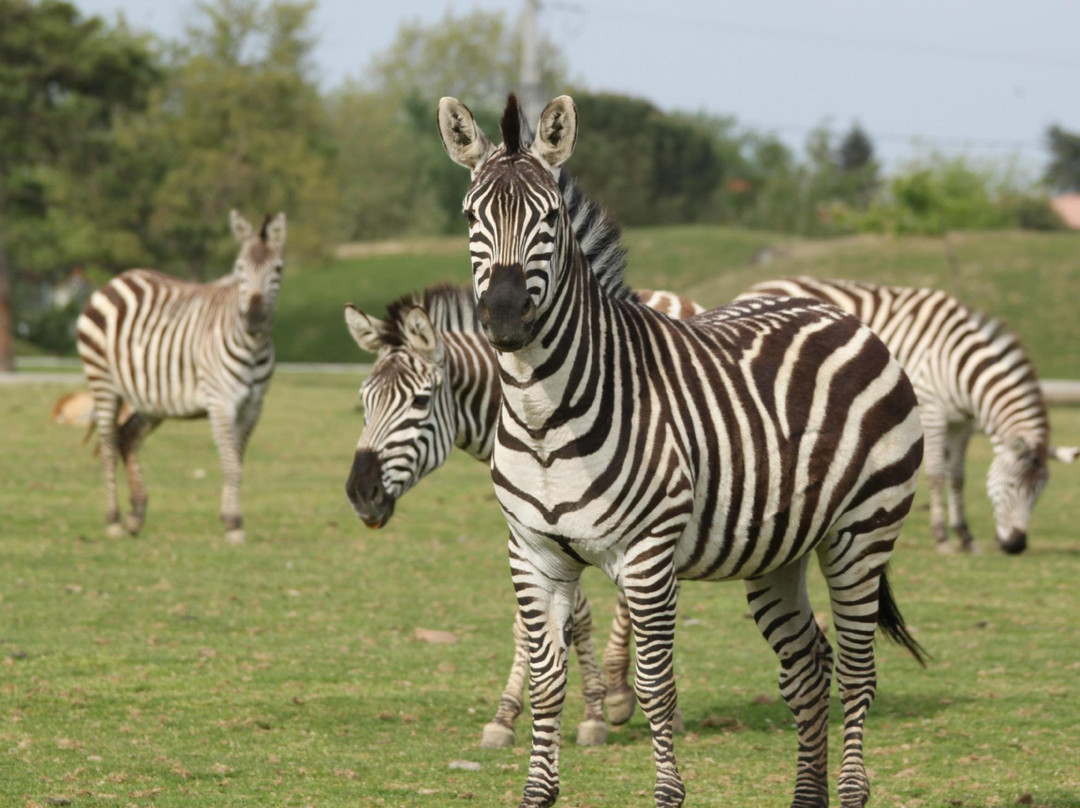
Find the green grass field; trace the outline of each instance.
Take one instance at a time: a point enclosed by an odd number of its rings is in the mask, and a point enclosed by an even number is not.
[[[527,767],[527,726],[520,725],[514,750],[479,750],[479,732],[493,712],[511,657],[512,596],[505,554],[505,531],[484,466],[459,455],[402,501],[391,524],[379,532],[363,529],[342,493],[362,419],[355,410],[357,378],[279,375],[250,448],[243,493],[248,544],[227,547],[217,517],[221,476],[206,422],[168,423],[152,436],[143,455],[151,493],[148,523],[139,538],[105,539],[100,469],[77,430],[50,425],[47,414],[63,386],[0,387],[3,439],[0,466],[0,806],[363,806],[516,805]],[[869,717],[866,746],[875,806],[1080,806],[1080,680],[1078,488],[1080,467],[1057,467],[1034,517],[1027,554],[1010,558],[992,550],[990,510],[982,490],[989,444],[976,439],[969,469],[971,526],[988,551],[978,556],[941,556],[933,550],[921,497],[894,557],[891,581],[906,620],[935,658],[926,671],[888,642],[879,644],[879,696]],[[787,708],[776,697],[777,662],[748,619],[740,584],[684,586],[676,655],[680,702],[689,729],[676,746],[692,806],[787,806],[794,778],[795,738]],[[651,805],[652,769],[646,723],[640,713],[599,748],[564,747],[561,807],[616,808]],[[614,589],[593,570],[585,576],[599,626],[607,626]],[[1080,444],[1080,408],[1052,411],[1057,442]],[[452,630],[459,642],[437,646],[415,640],[416,628]],[[570,736],[581,712],[581,696],[572,691],[565,724]],[[481,764],[479,772],[449,768],[460,759]],[[839,708],[834,702],[832,740],[839,737]],[[825,604],[819,580],[813,600]]]
[[[632,229],[625,234],[629,252],[628,281],[636,287],[683,291],[708,306],[720,305],[758,281],[797,274],[856,279],[885,284],[939,287],[951,292],[968,304],[1005,319],[1022,338],[1044,378],[1080,378],[1080,343],[1075,306],[1080,296],[1080,234],[999,232],[950,234],[952,261],[942,238],[861,236],[821,241],[799,240],[771,233],[702,226]],[[401,252],[338,260],[317,268],[289,268],[283,289],[275,328],[279,358],[285,361],[351,361],[362,358],[341,324],[343,304],[350,301],[376,316],[395,297],[440,281],[470,283],[468,252],[463,230],[460,238],[395,245]],[[759,260],[766,249],[768,261]]]

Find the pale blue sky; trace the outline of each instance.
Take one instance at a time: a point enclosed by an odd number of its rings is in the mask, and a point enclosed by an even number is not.
[[[870,0],[760,0],[756,3],[713,0],[550,0],[541,4],[540,25],[545,33],[563,45],[573,77],[591,89],[623,92],[645,97],[665,109],[732,114],[745,125],[775,131],[791,144],[801,144],[808,129],[825,120],[840,131],[858,119],[874,140],[880,154],[892,164],[932,145],[951,151],[1004,158],[1017,154],[1029,168],[1040,169],[1045,159],[1042,134],[1052,121],[1080,131],[1080,57],[1075,44],[1080,24],[1080,4],[1074,0],[907,0],[900,4]],[[523,0],[403,0],[399,2],[320,0],[316,16],[318,70],[324,87],[361,74],[373,55],[387,48],[401,22],[416,19],[435,23],[450,9],[501,8],[517,15]],[[74,0],[83,11],[110,17],[122,9],[130,25],[175,38],[194,14],[188,0]]]

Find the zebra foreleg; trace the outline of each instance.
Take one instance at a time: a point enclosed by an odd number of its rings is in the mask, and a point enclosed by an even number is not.
[[[829,802],[827,771],[829,702],[832,666],[832,651],[813,614],[806,588],[806,571],[810,556],[804,556],[793,564],[746,582],[747,599],[758,628],[780,659],[781,665],[779,684],[782,696],[795,717],[798,739],[797,772],[792,808],[824,808]]]
[[[224,479],[220,517],[226,528],[225,538],[228,543],[242,543],[245,539],[239,501],[239,491],[242,475],[241,435],[236,422],[234,413],[220,406],[210,408],[209,415],[212,431],[219,454]]]
[[[144,524],[148,501],[148,496],[142,470],[138,460],[138,451],[143,441],[161,422],[161,418],[154,418],[135,413],[119,429],[119,450],[124,460],[127,474],[132,510],[125,520],[127,530],[134,536]]]
[[[94,390],[94,411],[97,424],[100,456],[105,478],[107,507],[106,512],[106,533],[111,538],[119,538],[125,535],[125,530],[121,524],[116,485],[116,462],[120,451],[118,437],[117,416],[121,398],[111,392]]]
[[[547,808],[555,803],[559,793],[559,763],[561,718],[566,694],[568,649],[573,635],[573,607],[581,569],[568,563],[556,571],[549,557],[542,568],[534,562],[528,547],[511,535],[510,544],[511,573],[529,645],[529,687],[532,718],[532,741],[528,775],[519,808]]]
[[[517,610],[513,626],[514,646],[514,657],[508,679],[499,701],[497,711],[492,721],[484,726],[480,745],[485,748],[509,748],[513,746],[515,738],[514,725],[522,710],[526,678],[528,674],[528,639],[521,611]]]
[[[685,789],[678,771],[672,740],[672,722],[676,709],[676,688],[673,667],[673,652],[678,588],[674,575],[671,549],[655,554],[656,547],[640,546],[643,561],[636,563],[628,558],[624,571],[624,590],[629,608],[637,648],[634,687],[637,698],[650,723],[656,772],[654,798],[657,808],[679,808],[685,799]]]
[[[606,681],[606,695],[604,701],[608,721],[614,725],[625,724],[632,716],[637,702],[633,687],[629,684],[630,642],[632,631],[630,614],[625,594],[619,591],[613,617],[611,629],[603,657]],[[681,734],[685,732],[685,725],[681,709],[676,706],[672,722],[673,734]]]
[[[962,550],[966,552],[978,552],[977,545],[967,526],[963,495],[965,476],[965,463],[967,447],[975,424],[971,420],[966,422],[950,424],[946,439],[946,455],[948,487],[949,522],[952,529],[960,539]]]

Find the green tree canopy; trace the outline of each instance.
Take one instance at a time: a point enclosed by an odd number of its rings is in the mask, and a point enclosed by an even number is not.
[[[185,268],[199,276],[220,274],[234,250],[222,225],[231,207],[286,212],[290,218],[290,253],[312,257],[327,254],[342,233],[339,210],[340,186],[333,169],[334,147],[322,102],[310,69],[312,1],[273,0],[264,6],[253,0],[220,0],[198,4],[201,20],[189,32],[186,44],[176,52],[169,87],[156,101],[147,126],[147,136],[161,141],[173,159],[155,194],[150,229],[156,252],[173,268]]]
[[[1045,180],[1055,190],[1063,192],[1080,192],[1080,134],[1070,132],[1054,124],[1047,131],[1046,138],[1050,153],[1050,162],[1045,172]]]
[[[130,206],[111,192],[116,190],[108,175],[119,148],[113,137],[114,122],[127,111],[141,109],[161,76],[151,44],[121,27],[110,27],[97,17],[83,18],[72,4],[55,0],[0,0],[0,368],[12,366],[11,266],[32,270],[56,269],[76,261],[110,260],[118,253],[138,253],[123,232],[123,219]]]

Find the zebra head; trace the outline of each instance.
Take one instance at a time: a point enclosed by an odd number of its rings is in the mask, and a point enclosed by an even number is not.
[[[1080,453],[1076,447],[1054,447],[1044,443],[1032,444],[1019,436],[996,445],[987,480],[987,490],[993,506],[999,547],[1007,553],[1016,554],[1023,552],[1027,546],[1027,533],[1032,510],[1049,477],[1048,461],[1055,460],[1066,463],[1072,463]]]
[[[283,266],[283,254],[286,232],[286,218],[283,212],[273,216],[267,215],[260,229],[257,233],[249,222],[234,209],[230,214],[230,226],[234,236],[241,246],[233,268],[233,276],[237,281],[240,313],[247,331],[254,333],[268,332],[272,324],[273,313],[279,291]]]
[[[355,511],[368,527],[381,528],[392,516],[396,500],[428,473],[442,464],[452,448],[455,434],[453,400],[446,370],[444,345],[423,307],[413,306],[390,322],[381,321],[348,304],[345,310],[346,325],[361,350],[377,354],[375,365],[360,390],[365,412],[365,425],[357,446],[353,465],[346,484],[346,493]]]
[[[483,134],[469,109],[454,98],[440,99],[437,122],[444,147],[452,160],[471,170],[472,181],[463,202],[463,213],[468,222],[478,319],[489,342],[499,351],[516,351],[532,342],[556,293],[558,236],[571,231],[558,182],[560,168],[572,154],[577,136],[577,111],[570,96],[561,96],[550,103],[541,114],[536,136],[529,143],[516,97],[511,95],[501,123],[503,144],[496,148]]]
[[[1010,554],[1021,554],[1027,547],[1027,533],[1032,510],[1048,478],[1047,462],[1049,454],[1046,444],[1032,445],[1019,436],[997,445],[987,478],[987,491],[992,504],[996,526],[996,537],[1000,548]]]

